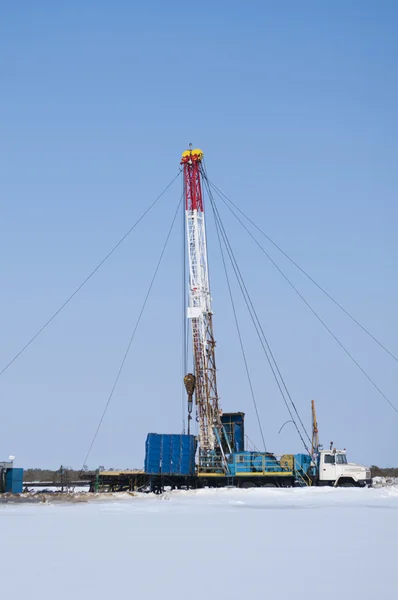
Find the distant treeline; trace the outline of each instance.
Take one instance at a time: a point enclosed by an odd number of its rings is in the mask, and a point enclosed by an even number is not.
[[[389,477],[398,478],[398,468],[379,468],[378,466],[372,465],[371,468],[371,474],[372,478],[377,476],[382,477]]]
[[[67,485],[72,482],[76,482],[82,479],[87,481],[93,477],[94,473],[85,470],[83,471],[75,470],[68,468],[62,468],[56,471],[47,469],[32,468],[24,470],[24,483],[42,482]]]

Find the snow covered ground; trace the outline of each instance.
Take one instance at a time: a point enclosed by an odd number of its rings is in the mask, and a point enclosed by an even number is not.
[[[26,487],[29,492],[39,494],[49,492],[61,492],[61,486],[55,486],[50,483],[46,486],[42,485],[37,485],[33,484],[24,484],[24,492]],[[83,486],[71,486],[69,489],[70,492],[89,492],[89,485],[85,485]]]
[[[376,488],[380,487],[391,486],[398,486],[398,478],[392,477],[374,477],[372,480],[372,486]]]
[[[1,598],[44,600],[56,597],[60,600],[95,598],[99,600],[119,597],[152,599],[223,600],[245,599],[296,600],[318,598],[329,600],[398,599],[398,578],[395,571],[398,552],[398,485],[376,489],[294,489],[204,490],[196,492],[172,492],[160,496],[123,494],[76,504],[0,504],[0,562],[2,577]]]

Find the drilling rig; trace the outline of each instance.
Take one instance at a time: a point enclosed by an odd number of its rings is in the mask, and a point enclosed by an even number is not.
[[[213,331],[212,312],[208,264],[204,206],[202,188],[202,167],[203,151],[191,148],[183,152],[181,160],[183,171],[187,242],[188,247],[189,287],[189,300],[187,314],[191,327],[194,373],[187,374],[184,380],[188,396],[188,420],[191,421],[192,397],[194,392],[199,435],[199,472],[216,471],[225,472],[227,467],[222,440],[229,446],[229,442],[223,428],[217,385],[215,354],[215,343]]]
[[[203,164],[203,152],[191,146],[182,153],[181,162],[183,177],[185,208],[185,222],[188,261],[186,269],[189,273],[187,313],[192,340],[193,370],[183,376],[188,399],[188,436],[183,427],[183,434],[167,434],[149,433],[147,437],[144,473],[140,472],[147,479],[150,490],[160,492],[167,486],[180,488],[233,486],[242,487],[283,487],[315,485],[367,485],[370,481],[370,475],[367,469],[359,465],[347,465],[345,451],[319,452],[318,428],[316,420],[315,403],[312,404],[313,424],[312,452],[293,454],[276,455],[271,452],[245,449],[244,412],[222,413],[218,392],[215,353],[216,344],[213,329],[213,315],[209,276],[204,202],[202,182],[207,182]],[[192,415],[195,404],[197,435],[191,429]]]

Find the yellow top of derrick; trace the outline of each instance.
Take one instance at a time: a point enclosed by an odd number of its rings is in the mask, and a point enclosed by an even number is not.
[[[202,160],[203,156],[203,151],[199,149],[195,149],[189,148],[191,149],[185,150],[182,154],[182,162],[187,162],[190,160],[194,161],[192,162],[197,162]]]

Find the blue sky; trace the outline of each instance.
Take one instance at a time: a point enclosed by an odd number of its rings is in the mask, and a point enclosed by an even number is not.
[[[0,184],[2,211],[0,222],[0,365],[5,365],[68,296],[178,172],[180,152],[191,142],[204,150],[209,178],[258,223],[265,231],[397,355],[397,343],[397,128],[397,3],[388,1],[306,2],[151,2],[5,2],[0,10],[0,74],[1,89]],[[181,191],[181,182],[176,182],[147,218],[43,334],[0,378],[1,414],[0,459],[14,453],[21,467],[81,465],[104,407],[141,306]],[[311,398],[316,398],[321,440],[347,448],[353,461],[385,465],[398,465],[397,416],[327,334],[230,215],[220,206],[227,230],[264,327],[292,395],[309,427]],[[181,222],[179,218],[118,387],[89,460],[89,466],[141,467],[146,433],[181,431]],[[260,446],[260,438],[241,357],[212,220],[209,214],[208,231],[220,395],[223,410],[244,410],[249,437]],[[306,297],[396,405],[398,365],[360,331],[270,247],[270,252]],[[292,425],[277,431],[288,418],[240,299],[237,303],[267,445],[274,453],[302,450]]]

